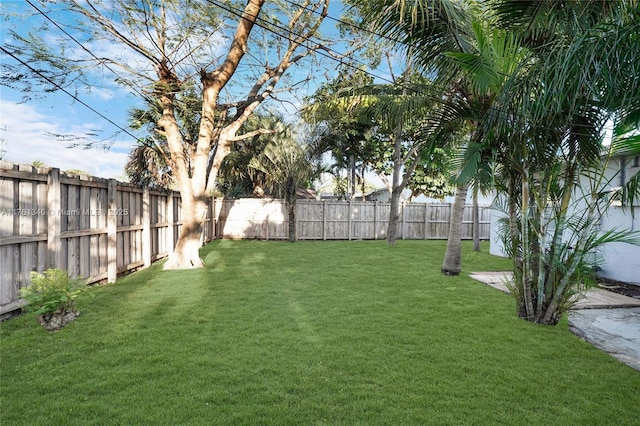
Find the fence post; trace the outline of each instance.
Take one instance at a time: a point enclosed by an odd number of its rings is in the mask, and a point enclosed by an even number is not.
[[[218,238],[217,215],[217,211],[216,207],[217,203],[217,198],[213,197],[212,198],[212,217],[211,215],[212,232],[211,236],[212,240],[214,240]]]
[[[299,204],[296,202],[293,207],[294,211],[294,241],[298,241],[299,232],[298,219]],[[286,202],[285,200],[285,204],[289,204]]]
[[[114,179],[108,179],[108,190],[107,201],[108,205],[107,226],[107,239],[108,243],[107,250],[107,282],[112,283],[116,281],[117,275],[117,208],[116,201],[117,181]]]
[[[150,197],[149,188],[146,184],[143,188],[142,199],[142,226],[143,224],[142,233],[142,255],[145,268],[151,265],[151,249],[152,241],[151,243],[150,211],[149,213],[150,205]]]
[[[61,196],[60,171],[58,168],[51,168],[48,174],[47,185],[47,225],[48,229],[47,238],[47,268],[61,268],[61,240],[60,236],[61,230],[61,204],[60,200]]]
[[[215,205],[214,197],[210,198],[208,209],[209,217],[208,229],[209,227],[208,234],[208,238],[206,242],[211,242],[214,238],[213,234],[214,230],[213,224],[214,222],[213,216],[214,217],[215,210],[214,203]]]

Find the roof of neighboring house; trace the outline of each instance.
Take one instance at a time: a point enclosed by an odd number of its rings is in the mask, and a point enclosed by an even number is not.
[[[296,192],[296,198],[301,199],[313,199],[313,200],[317,199],[317,195],[315,191],[312,189],[306,188],[308,189],[298,189]]]
[[[613,157],[620,157],[627,156],[634,157],[638,155],[637,150],[636,150],[632,148],[620,148],[611,153],[612,158]],[[608,146],[604,146],[601,150],[601,155],[602,157],[606,157],[610,152],[610,147]]]
[[[380,194],[385,193],[389,193],[389,190],[386,188],[378,188],[366,194],[366,196],[368,196]]]

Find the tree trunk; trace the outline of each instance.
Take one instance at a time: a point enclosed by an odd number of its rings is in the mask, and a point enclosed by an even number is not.
[[[403,164],[402,159],[401,145],[402,139],[402,120],[401,120],[397,127],[394,144],[394,158],[392,182],[391,201],[389,221],[387,231],[387,243],[390,245],[395,245],[397,237],[397,226],[399,219],[399,209],[400,199],[404,186],[402,185],[401,172]]]
[[[532,256],[529,238],[529,214],[530,190],[529,183],[530,173],[528,165],[523,167],[521,187],[522,194],[521,207],[520,240],[522,247],[522,271],[521,284],[523,293],[525,313],[525,319],[531,321],[535,321],[535,311],[533,303],[531,262]]]
[[[354,198],[356,189],[356,177],[355,158],[353,154],[352,153],[349,157],[350,167],[350,191],[349,200],[352,200]]]
[[[362,202],[366,201],[366,193],[365,195],[366,187],[365,174],[366,170],[366,166],[364,162],[363,163],[362,165],[361,176],[362,177],[361,182]]]
[[[182,225],[176,245],[168,260],[164,265],[164,269],[182,269],[197,268],[205,265],[199,255],[199,251],[203,227],[203,221],[206,213],[207,205],[204,197],[195,197],[187,191],[182,191]]]
[[[288,240],[292,243],[296,241],[296,233],[295,210],[295,203],[287,202],[288,220]]]
[[[459,184],[456,189],[456,193],[454,202],[451,208],[450,226],[448,236],[447,247],[441,270],[445,275],[459,275],[461,271],[461,241],[462,221],[468,189],[468,184]]]
[[[509,219],[509,245],[508,249],[513,261],[513,278],[512,285],[517,287],[522,278],[522,251],[520,248],[520,238],[518,212],[518,203],[516,185],[516,177],[511,173],[508,178],[508,191],[507,196]],[[516,314],[521,318],[526,316],[526,311],[523,297],[519,297],[516,302]]]
[[[216,176],[220,163],[228,151],[230,141],[244,121],[238,118],[217,135],[218,148],[214,157],[213,166],[209,169],[209,158],[215,133],[216,107],[219,93],[232,77],[247,49],[247,40],[265,0],[249,0],[246,6],[225,59],[217,69],[211,72],[201,71],[201,80],[203,88],[202,118],[200,122],[199,136],[192,154],[187,152],[176,118],[175,105],[175,93],[167,92],[161,95],[163,114],[158,123],[164,131],[171,152],[172,168],[179,186],[182,199],[182,227],[174,250],[165,264],[163,269],[187,269],[205,266],[199,255],[199,251],[204,220],[207,207],[205,194],[207,187]],[[167,63],[163,61],[158,68],[159,81],[169,87],[179,86],[181,82]],[[246,108],[243,117],[250,115],[252,108]]]
[[[473,233],[474,251],[480,251],[480,229],[479,216],[478,193],[477,183],[473,188],[473,210],[472,214],[473,218]]]
[[[399,219],[399,213],[400,197],[402,192],[402,188],[395,186],[391,194],[391,198],[390,213],[387,231],[387,243],[390,245],[396,245],[397,236],[398,232],[397,231]]]

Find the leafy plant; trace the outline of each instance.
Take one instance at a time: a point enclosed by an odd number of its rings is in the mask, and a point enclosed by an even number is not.
[[[66,312],[75,312],[75,308],[74,303],[78,296],[87,289],[87,279],[77,278],[70,278],[66,271],[58,269],[46,269],[43,274],[33,271],[31,273],[31,279],[32,283],[30,286],[20,289],[20,295],[27,301],[27,305],[23,309],[28,312],[34,312],[38,315],[45,316],[55,314],[63,314]]]

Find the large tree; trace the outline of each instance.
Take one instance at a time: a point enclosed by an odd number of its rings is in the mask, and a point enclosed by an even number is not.
[[[428,193],[435,181],[446,182],[442,169],[437,171],[433,164],[439,159],[438,166],[442,166],[447,161],[442,161],[443,148],[449,146],[454,130],[447,109],[434,100],[438,96],[431,81],[420,74],[412,72],[410,66],[396,78],[394,69],[390,65],[392,84],[373,84],[373,79],[361,69],[348,68],[333,81],[322,86],[310,100],[304,110],[307,120],[319,123],[320,137],[316,139],[315,150],[330,151],[336,160],[350,159],[352,173],[354,177],[356,159],[360,164],[363,181],[366,170],[375,172],[385,184],[391,196],[390,216],[387,231],[387,241],[391,246],[396,243],[400,206],[400,196],[412,181],[417,168],[421,170],[421,180],[413,180],[416,190],[419,186]]]
[[[276,89],[292,66],[302,61],[317,49],[327,47],[313,41],[327,12],[329,0],[303,1],[294,7],[288,2],[267,2],[260,0],[222,2],[189,0],[140,1],[118,0],[65,0],[54,4],[43,1],[40,9],[45,15],[49,8],[64,8],[65,28],[73,33],[74,39],[89,46],[99,41],[109,43],[111,56],[86,55],[74,56],[70,52],[79,52],[78,45],[70,50],[61,47],[70,42],[52,46],[46,39],[50,32],[25,35],[18,30],[14,32],[14,45],[3,47],[3,51],[30,64],[32,77],[43,82],[47,88],[71,87],[86,77],[88,67],[107,66],[109,71],[117,70],[116,80],[131,87],[136,93],[159,104],[161,113],[156,131],[166,139],[170,156],[167,161],[182,197],[182,225],[176,246],[164,268],[189,268],[203,265],[198,252],[207,199],[214,187],[217,172],[234,142],[252,137],[263,130],[239,134],[244,123],[264,101],[278,96]],[[181,93],[192,87],[201,95],[202,108],[199,113],[197,139],[186,139],[177,114],[182,100]],[[15,67],[2,75],[4,82],[15,86],[20,84],[25,73]],[[248,66],[242,72],[242,78],[235,78],[241,63]]]

